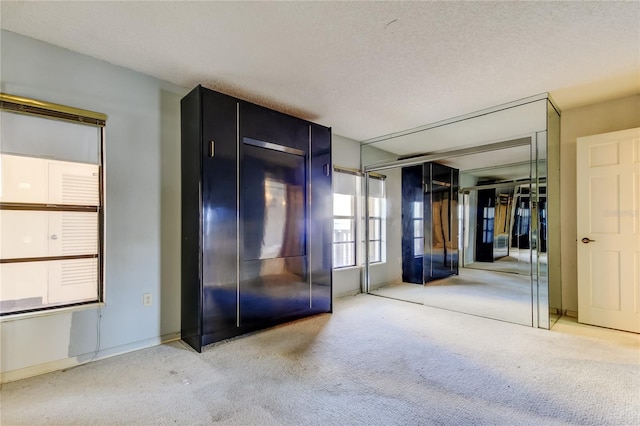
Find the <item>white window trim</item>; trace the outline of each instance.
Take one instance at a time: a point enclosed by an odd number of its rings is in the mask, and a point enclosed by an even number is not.
[[[333,270],[344,270],[356,268],[362,268],[366,260],[366,243],[365,220],[370,220],[364,217],[365,213],[364,207],[366,202],[363,185],[364,181],[363,176],[354,170],[348,169],[342,171],[340,166],[334,166],[334,173],[347,173],[351,172],[356,176],[355,201],[355,265],[333,267]],[[385,185],[384,197],[382,197],[381,216],[371,216],[379,220],[380,224],[380,260],[370,262],[371,265],[382,265],[386,263],[387,259],[386,253],[387,229],[387,208],[386,187]],[[334,243],[332,240],[332,248]],[[335,218],[339,216],[332,216]]]
[[[26,309],[22,311],[1,313],[0,322],[12,321],[90,309],[99,309],[106,305],[105,255],[106,251],[105,243],[106,239],[105,208],[105,181],[104,177],[105,155],[105,130],[107,115],[102,113],[26,98],[0,93],[0,109],[11,113],[22,114],[74,123],[98,128],[100,133],[98,150],[99,190],[98,213],[98,271],[96,300],[89,300],[85,302],[69,302],[64,304]]]

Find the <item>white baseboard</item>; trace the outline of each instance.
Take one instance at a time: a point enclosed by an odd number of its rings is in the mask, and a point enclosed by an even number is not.
[[[23,368],[0,373],[0,383],[7,383],[39,375],[62,370],[70,368],[134,351],[178,340],[180,339],[180,332],[173,332],[165,335],[111,348],[101,349],[95,357],[93,353],[85,354],[75,357],[66,358]]]
[[[67,358],[23,368],[0,373],[0,383],[7,383],[43,374],[74,367],[81,364],[75,357],[73,358]]]
[[[563,315],[573,318],[577,318],[578,317],[578,313],[576,311],[568,310],[564,310]]]
[[[359,294],[362,292],[358,289],[353,289],[355,290],[344,291],[340,293],[336,294],[334,294],[334,299],[337,299],[345,297],[356,296],[354,295]]]

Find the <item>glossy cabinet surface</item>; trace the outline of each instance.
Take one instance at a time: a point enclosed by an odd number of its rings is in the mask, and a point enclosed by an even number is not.
[[[424,278],[425,283],[458,274],[458,179],[459,171],[450,167],[436,163],[424,163],[424,179],[426,187],[425,194],[425,235],[430,235],[425,244],[425,255]]]
[[[458,274],[458,170],[435,163],[426,163],[402,168],[402,281],[407,283],[421,284]]]
[[[424,227],[423,176],[423,165],[417,165],[402,168],[402,281],[408,283],[423,284],[423,268],[425,237]]]
[[[200,352],[203,345],[312,314],[331,311],[331,238],[332,234],[331,151],[331,129],[318,125],[203,88],[199,86],[182,99],[182,339]]]

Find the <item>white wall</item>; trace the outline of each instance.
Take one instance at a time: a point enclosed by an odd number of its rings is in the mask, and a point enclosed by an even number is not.
[[[188,91],[183,88],[61,48],[8,32],[1,31],[1,92],[107,113],[105,162],[106,178],[105,209],[106,219],[106,305],[101,310],[99,357],[156,344],[165,339],[178,337],[180,328],[180,133],[179,100]],[[0,326],[0,369],[4,381],[71,365],[93,358],[97,343],[98,309],[66,311],[16,320],[3,320]],[[143,308],[142,293],[152,293],[153,306]]]
[[[562,111],[561,120],[561,166],[560,170],[561,190],[561,258],[562,288],[562,309],[574,315],[577,311],[577,233],[575,224],[577,212],[576,203],[576,139],[580,137],[632,128],[640,126],[640,95],[637,95],[574,109]]]

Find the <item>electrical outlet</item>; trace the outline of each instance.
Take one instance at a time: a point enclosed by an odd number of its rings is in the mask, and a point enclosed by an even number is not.
[[[150,293],[146,293],[144,294],[143,295],[143,306],[151,306],[152,304],[152,294]]]

